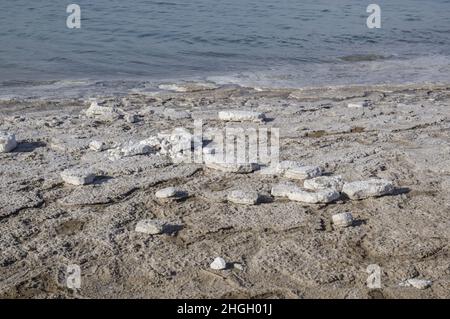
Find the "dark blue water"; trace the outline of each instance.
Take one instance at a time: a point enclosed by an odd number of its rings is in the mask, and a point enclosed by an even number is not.
[[[450,77],[450,0],[342,0],[338,1],[312,0],[169,0],[165,1],[135,0],[73,0],[69,1],[39,0],[0,0],[0,80],[3,94],[16,86],[44,81],[65,80],[63,86],[78,85],[82,82],[67,82],[67,80],[107,80],[119,85],[128,86],[116,81],[152,81],[195,77],[224,82],[256,83],[260,85],[291,86],[358,83],[448,81]],[[382,8],[382,29],[369,29],[366,25],[366,6],[374,1]],[[71,2],[81,5],[82,28],[73,30],[66,28],[66,8]]]

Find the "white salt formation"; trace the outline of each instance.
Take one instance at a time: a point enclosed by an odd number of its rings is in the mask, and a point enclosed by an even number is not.
[[[408,279],[405,283],[406,286],[410,286],[415,288],[418,289],[423,290],[428,288],[432,285],[432,281],[430,280],[426,280],[422,279],[412,278],[413,279]]]
[[[315,192],[303,190],[298,190],[294,192],[288,194],[288,198],[293,201],[295,201],[313,204],[325,204],[330,203],[339,199],[340,197],[340,193],[331,189],[326,190],[320,190]]]
[[[332,223],[338,227],[348,227],[352,225],[353,225],[353,217],[351,213],[347,212],[346,213],[342,213],[336,214],[332,216]]]
[[[155,235],[163,233],[166,225],[166,223],[162,221],[158,220],[152,220],[148,219],[146,220],[142,220],[138,222],[135,228],[135,231],[138,232],[151,235]]]
[[[303,166],[301,167],[296,167],[290,168],[285,171],[284,176],[287,178],[299,180],[304,180],[313,178],[321,175],[323,170],[319,167],[315,166]]]
[[[99,152],[101,152],[107,149],[107,147],[105,143],[103,142],[94,140],[89,144],[89,148],[94,151]]]
[[[265,114],[260,112],[246,111],[233,110],[230,110],[226,111],[220,111],[218,115],[219,119],[223,121],[238,122],[250,121],[251,122],[262,122],[266,120]]]
[[[155,195],[157,198],[162,199],[182,199],[187,197],[187,192],[175,187],[167,187],[156,192]]]
[[[109,121],[113,121],[118,119],[122,116],[121,115],[118,109],[114,107],[111,107],[98,105],[97,101],[93,101],[90,106],[85,112],[86,116],[93,118],[96,118],[100,120]]]
[[[368,105],[370,104],[366,101],[362,101],[362,102],[349,103],[348,106],[348,108],[362,108],[370,106]]]
[[[341,176],[322,176],[314,178],[305,180],[304,183],[304,188],[310,190],[314,190],[333,189],[340,192],[341,191],[344,184],[344,182]]]
[[[249,205],[255,205],[258,203],[259,195],[256,191],[246,190],[233,190],[228,196],[228,201],[238,204]]]
[[[271,195],[275,197],[287,197],[291,194],[296,192],[300,192],[301,190],[302,189],[297,186],[292,184],[280,184],[273,186],[271,190]]]
[[[210,264],[210,268],[214,270],[223,270],[227,268],[227,265],[224,259],[220,257],[218,257],[214,259],[214,261]]]
[[[65,171],[60,174],[62,179],[65,183],[78,186],[81,185],[85,185],[90,184],[94,181],[95,177],[95,174],[91,171],[87,169],[80,168],[76,168],[74,169],[70,169]]]
[[[377,197],[394,193],[394,187],[392,182],[386,180],[380,179],[371,179],[366,181],[358,181],[344,184],[342,191],[345,194],[351,199],[355,199],[355,200],[368,198],[371,197]]]
[[[16,139],[14,134],[6,132],[0,132],[0,153],[6,153],[10,152],[16,148],[17,146],[17,144]]]

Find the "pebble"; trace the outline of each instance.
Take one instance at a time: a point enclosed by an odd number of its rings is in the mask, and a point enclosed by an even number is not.
[[[353,221],[354,221],[352,214],[348,212],[344,212],[346,213],[342,213],[336,214],[332,216],[332,223],[338,227],[348,227],[353,225]]]
[[[91,184],[94,180],[96,175],[89,170],[87,169],[70,169],[60,173],[61,177],[65,183],[78,186],[80,185],[84,185]]]
[[[6,153],[10,152],[16,148],[17,146],[17,144],[16,139],[14,134],[6,132],[0,132],[0,153]]]
[[[228,194],[227,200],[231,202],[236,204],[249,205],[255,205],[258,203],[259,195],[256,191],[246,190],[235,190]]]
[[[227,265],[224,259],[220,257],[218,257],[214,259],[214,261],[210,264],[210,268],[214,270],[223,270],[227,268]]]
[[[348,108],[362,108],[370,106],[368,105],[370,104],[366,101],[361,101],[363,102],[350,103],[348,104]]]
[[[297,201],[307,203],[313,204],[317,204],[321,203],[326,204],[338,200],[340,197],[340,193],[331,189],[326,190],[320,190],[315,192],[300,190],[288,194],[288,198],[293,201]]]
[[[310,179],[308,179],[304,181],[304,188],[309,190],[313,190],[334,189],[339,192],[343,189],[344,182],[341,176],[319,176],[321,177],[317,177]]]
[[[319,167],[315,166],[303,166],[301,167],[296,167],[288,169],[285,171],[284,176],[287,178],[300,180],[304,180],[313,178],[321,175],[323,170]]]
[[[151,235],[155,235],[163,233],[165,229],[166,223],[162,221],[158,220],[152,220],[146,219],[148,220],[142,220],[138,222],[135,228],[135,231],[138,232]]]
[[[432,285],[432,281],[431,280],[427,280],[421,279],[411,278],[413,279],[408,279],[405,283],[406,286],[411,286],[417,289],[423,290],[428,288]]]
[[[124,118],[126,122],[131,123],[136,123],[138,120],[138,116],[135,114],[126,114]]]
[[[191,118],[191,114],[188,112],[187,111],[174,109],[168,108],[169,109],[165,109],[163,113],[164,117],[168,118],[169,119],[174,120],[187,119]]]
[[[186,198],[188,193],[175,187],[167,187],[156,192],[155,195],[157,198],[162,199],[179,199]]]
[[[86,116],[95,118],[99,118],[103,120],[105,120],[112,121],[117,119],[120,118],[120,114],[118,110],[114,107],[102,106],[98,105],[97,101],[93,101],[90,106],[85,112]]]
[[[96,141],[94,140],[89,144],[89,148],[94,151],[99,152],[101,152],[107,149],[107,147],[105,143],[100,141]]]
[[[392,182],[386,180],[380,179],[371,179],[366,181],[358,181],[344,184],[342,191],[345,194],[351,199],[355,199],[355,200],[368,198],[371,197],[377,197],[394,193],[394,187]]]
[[[220,111],[218,115],[219,119],[220,120],[224,121],[239,122],[245,121],[258,122],[263,122],[266,118],[264,113],[259,112],[247,111],[230,110],[226,111]]]

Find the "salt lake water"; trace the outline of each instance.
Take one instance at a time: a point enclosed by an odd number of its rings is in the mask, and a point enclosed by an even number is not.
[[[201,79],[224,83],[235,83],[265,86],[311,86],[331,84],[450,82],[450,0],[341,0],[337,1],[315,0],[156,0],[77,0],[65,1],[43,0],[0,0],[0,95],[57,90],[61,92],[76,88],[84,89],[125,91],[132,87],[147,86],[161,81],[179,79]],[[76,2],[81,8],[81,29],[67,29],[66,6]],[[369,14],[365,10],[371,2],[381,6],[381,29],[369,29],[365,23]]]

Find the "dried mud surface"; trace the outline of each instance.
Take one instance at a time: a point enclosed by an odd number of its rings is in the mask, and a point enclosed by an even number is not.
[[[120,120],[102,122],[79,115],[88,105],[83,100],[13,100],[0,102],[0,129],[16,133],[19,146],[13,152],[0,155],[0,296],[4,298],[340,298],[450,298],[450,86],[441,85],[387,86],[260,90],[232,86],[178,93],[138,94],[107,100],[120,104],[121,109],[141,115],[135,124]],[[216,171],[199,164],[174,164],[167,158],[151,155],[129,157],[115,162],[108,161],[103,153],[95,153],[88,148],[89,141],[100,139],[120,142],[144,139],[159,132],[179,127],[193,128],[193,119],[203,119],[205,127],[222,127],[226,124],[217,120],[218,110],[243,109],[264,112],[270,120],[263,126],[280,128],[281,159],[322,166],[327,173],[341,175],[349,181],[378,177],[393,181],[397,188],[395,195],[357,201],[343,200],[327,205],[309,205],[277,198],[253,207],[223,202],[226,192],[237,188],[254,189],[265,195],[282,178],[261,175],[256,173],[241,175]],[[64,169],[81,164],[101,168],[106,175],[91,186],[65,186],[59,175]],[[154,236],[134,232],[135,223],[146,218],[162,219],[176,226],[171,233]],[[157,190],[169,186],[180,186],[191,195],[183,201],[161,202],[154,196]],[[75,291],[66,288],[65,273],[67,264],[79,264],[82,272],[82,288]],[[370,263],[382,266],[382,288],[374,290],[366,287],[367,267]],[[353,227],[338,229],[331,224],[331,215],[350,211],[357,221]],[[209,265],[217,255],[229,262],[243,264],[243,269],[232,268],[224,271],[210,270]],[[424,290],[399,286],[400,282],[413,277],[433,280],[432,286]],[[166,107],[190,112],[192,119],[173,119],[164,116]],[[356,109],[348,108],[346,104],[369,99],[370,107]],[[255,122],[236,125],[256,126]]]

